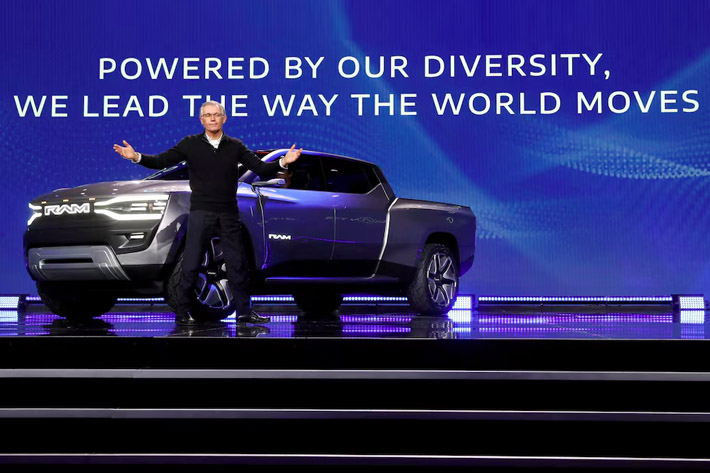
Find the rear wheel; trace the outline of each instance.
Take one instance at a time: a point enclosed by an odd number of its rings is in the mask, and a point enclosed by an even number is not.
[[[45,282],[38,282],[37,285],[38,294],[46,307],[53,313],[69,320],[78,322],[91,320],[92,318],[101,316],[112,309],[116,302],[116,297],[111,295],[103,294],[88,290],[81,290],[80,283],[68,284]]]
[[[298,307],[303,311],[307,313],[331,313],[338,309],[342,303],[343,299],[343,295],[330,292],[322,291],[300,291],[293,294],[294,299]]]
[[[414,277],[407,290],[407,297],[412,308],[417,312],[423,315],[442,315],[447,313],[452,307],[458,292],[459,271],[455,255],[446,245],[434,243],[425,245]]]
[[[213,238],[208,246],[201,263],[195,289],[191,297],[191,314],[197,321],[219,321],[234,313],[235,302],[228,283],[225,264],[219,238]],[[179,296],[183,257],[181,253],[166,285],[166,302],[175,312],[179,309]]]

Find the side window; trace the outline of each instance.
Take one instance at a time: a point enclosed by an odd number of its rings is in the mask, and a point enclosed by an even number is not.
[[[381,182],[374,168],[374,166],[365,164],[363,166],[369,182],[370,182],[371,187],[374,187]]]
[[[332,192],[353,193],[364,194],[368,192],[378,184],[378,182],[371,181],[372,175],[369,178],[364,165],[359,162],[333,158],[323,158],[323,163],[329,190]]]
[[[324,180],[320,160],[317,156],[307,155],[301,155],[297,161],[288,165],[288,170],[282,171],[276,177],[283,177],[286,181],[286,188],[300,190],[325,191]]]

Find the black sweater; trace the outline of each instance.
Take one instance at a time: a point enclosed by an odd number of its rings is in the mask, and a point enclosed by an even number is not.
[[[204,133],[184,137],[177,145],[158,155],[141,154],[140,164],[150,169],[162,169],[185,160],[189,168],[189,180],[191,191],[191,210],[231,211],[237,210],[236,190],[240,173],[238,167],[239,162],[248,169],[260,175],[274,174],[281,168],[278,162],[264,163],[239,140],[223,134],[216,150],[208,141]]]

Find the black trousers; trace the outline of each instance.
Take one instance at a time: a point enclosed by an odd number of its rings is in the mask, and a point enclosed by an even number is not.
[[[242,228],[239,218],[238,212],[217,212],[202,210],[191,210],[189,215],[185,247],[183,256],[180,297],[179,305],[181,310],[185,311],[189,310],[194,302],[194,296],[199,273],[203,263],[205,253],[212,238],[216,236],[220,236],[220,246],[224,259],[229,287],[236,303],[235,308],[237,314],[248,314],[250,310],[249,277],[249,265],[243,242]]]

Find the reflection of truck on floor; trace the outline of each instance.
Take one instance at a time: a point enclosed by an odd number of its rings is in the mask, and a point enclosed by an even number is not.
[[[476,221],[470,207],[398,198],[378,167],[372,163],[330,154],[304,151],[299,160],[289,166],[288,174],[261,178],[248,171],[242,172],[237,189],[240,217],[246,230],[253,294],[292,294],[303,311],[334,311],[341,304],[343,294],[406,295],[414,311],[424,314],[442,314],[450,310],[458,290],[460,276],[470,269],[474,258]],[[163,296],[174,309],[189,205],[188,167],[183,162],[140,181],[106,182],[53,191],[31,201],[32,216],[23,240],[29,274],[36,280],[39,295],[50,310],[61,316],[77,319],[96,317],[110,310],[118,297]],[[218,236],[206,250],[195,296],[195,316],[205,320],[220,320],[233,312],[234,302],[227,281]],[[280,158],[286,150],[257,153],[265,162]]]

